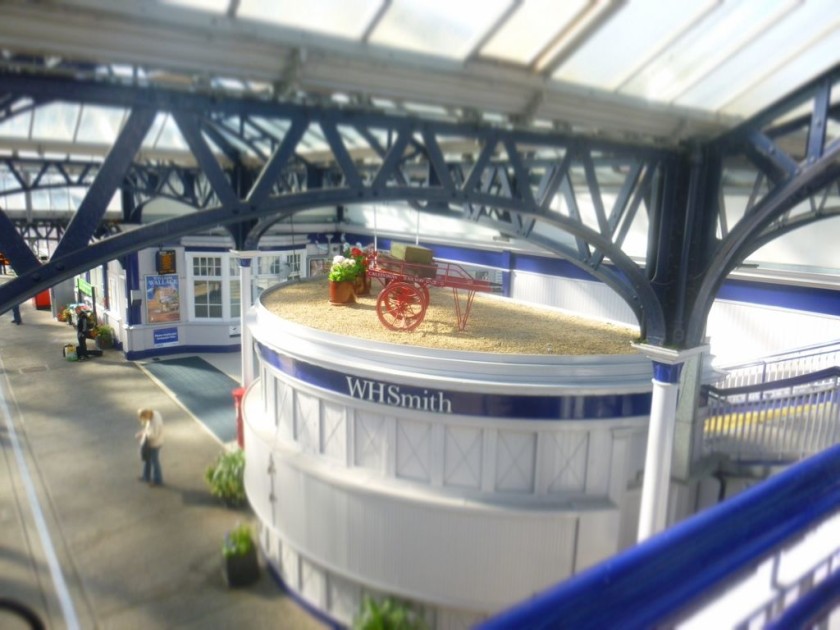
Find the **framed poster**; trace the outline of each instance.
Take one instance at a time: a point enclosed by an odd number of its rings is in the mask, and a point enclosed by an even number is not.
[[[308,257],[308,263],[309,269],[308,276],[309,278],[324,276],[328,275],[332,259],[327,257]]]
[[[145,277],[146,287],[146,301],[147,323],[163,323],[180,321],[180,306],[179,277],[175,275],[151,275]]]

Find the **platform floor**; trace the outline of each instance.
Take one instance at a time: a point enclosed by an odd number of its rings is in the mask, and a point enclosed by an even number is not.
[[[0,597],[24,602],[44,620],[47,628],[103,628],[119,630],[158,628],[308,629],[325,627],[286,595],[265,569],[258,583],[241,590],[226,589],[221,574],[221,546],[225,532],[240,521],[257,522],[249,510],[231,511],[216,501],[206,489],[202,473],[222,449],[222,443],[137,363],[127,362],[119,351],[105,351],[104,356],[79,363],[64,360],[62,346],[75,341],[74,329],[28,303],[22,306],[23,325],[14,325],[10,311],[0,317]],[[141,465],[135,440],[137,408],[150,405],[161,411],[166,424],[166,443],[161,453],[165,486],[156,489],[138,481]],[[202,355],[207,360],[235,379],[239,355]],[[0,612],[0,628],[26,627]]]

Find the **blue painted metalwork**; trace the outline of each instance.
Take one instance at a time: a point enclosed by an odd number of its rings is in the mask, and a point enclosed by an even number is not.
[[[67,276],[139,248],[217,225],[228,227],[239,249],[254,249],[269,226],[307,208],[355,203],[404,201],[425,212],[489,225],[503,234],[528,238],[607,284],[623,298],[637,316],[646,343],[691,348],[702,341],[707,313],[723,278],[757,246],[789,229],[786,214],[799,199],[814,199],[840,180],[836,143],[826,146],[825,129],[817,124],[833,111],[828,94],[840,75],[840,66],[717,141],[698,140],[684,150],[667,150],[562,134],[401,117],[373,111],[300,105],[239,97],[229,98],[150,88],[0,72],[0,89],[10,97],[26,97],[40,103],[51,99],[130,108],[130,122],[102,166],[54,165],[44,184],[90,185],[88,194],[51,260],[36,270],[26,258],[24,240],[0,235],[19,277],[0,289],[0,312]],[[119,187],[134,200],[123,220],[139,222],[146,201],[168,195],[197,208],[196,213],[90,243],[112,193]],[[159,112],[171,113],[199,165],[198,169],[131,161],[151,120]],[[752,164],[756,174],[755,198],[744,218],[730,231],[719,203],[729,158]],[[631,224],[643,207],[648,211],[650,250],[642,266],[621,251]],[[201,133],[217,139],[228,158],[239,159],[246,150],[263,164],[249,168],[241,161],[222,168]],[[784,135],[808,129],[806,159],[783,154]],[[800,126],[770,124],[808,99],[814,104],[811,117],[799,117]],[[331,162],[307,163],[303,150],[307,137],[327,145]],[[365,141],[373,160],[358,161],[345,141],[344,130]],[[834,211],[821,202],[795,217],[797,225],[822,219]],[[579,210],[578,195],[592,199],[595,221],[589,223]],[[549,235],[554,227],[573,237],[574,246]],[[617,191],[611,209],[606,206],[606,183]],[[32,186],[17,170],[12,173],[23,189]],[[552,203],[559,194],[564,201],[561,211]]]
[[[791,541],[840,510],[840,449],[838,445],[776,475],[756,486],[687,520],[644,542],[587,570],[478,626],[480,630],[527,630],[549,628],[582,630],[620,627],[628,630],[668,627],[668,622],[715,592],[728,578],[757,565],[777,547]]]
[[[605,419],[642,417],[650,414],[651,396],[649,392],[633,392],[621,394],[555,395],[522,395],[498,394],[426,388],[386,381],[365,379],[347,373],[329,369],[280,353],[262,344],[257,344],[258,351],[265,361],[287,375],[302,382],[346,396],[381,405],[401,406],[405,396],[411,401],[412,409],[438,413],[496,418],[555,421],[584,419],[590,421]]]
[[[69,252],[84,248],[93,236],[101,221],[113,195],[119,188],[122,178],[138,150],[156,115],[155,110],[145,109],[135,109],[131,113],[113,147],[106,158],[63,237],[56,248],[53,258],[59,259]]]
[[[676,384],[679,382],[682,364],[669,364],[660,362],[653,360],[653,379],[661,383]]]

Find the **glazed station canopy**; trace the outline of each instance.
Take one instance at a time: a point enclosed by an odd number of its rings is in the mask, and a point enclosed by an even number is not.
[[[138,0],[121,4],[106,0],[57,0],[51,3],[0,0],[0,47],[3,63],[18,66],[30,59],[41,70],[90,75],[138,84],[162,84],[194,91],[257,95],[269,99],[354,106],[417,116],[522,127],[550,128],[640,142],[674,145],[688,138],[710,138],[836,64],[840,47],[840,21],[834,0],[685,0],[678,3],[650,0],[490,0],[453,2],[449,0],[311,0],[305,3],[268,0]],[[42,123],[33,119],[31,131],[0,129],[0,137],[40,142],[41,149],[69,152],[66,143],[79,143],[89,150],[109,141],[107,135],[121,120],[118,112],[63,110],[58,103]],[[150,149],[175,150],[164,120]],[[53,136],[49,125],[57,125],[64,134]]]

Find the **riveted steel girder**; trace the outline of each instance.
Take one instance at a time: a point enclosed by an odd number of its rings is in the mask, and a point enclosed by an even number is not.
[[[210,98],[199,94],[43,77],[0,74],[0,93],[26,96],[36,101],[62,100],[128,108],[130,117],[104,162],[84,174],[88,193],[50,260],[38,265],[6,216],[0,216],[0,246],[10,257],[19,277],[0,288],[0,312],[63,279],[134,250],[217,225],[228,226],[239,247],[252,248],[272,223],[309,208],[360,203],[407,202],[420,210],[489,225],[503,233],[527,239],[577,265],[611,286],[635,312],[647,343],[688,348],[701,342],[709,308],[722,279],[760,242],[785,230],[776,223],[801,199],[812,199],[814,221],[825,216],[826,203],[813,202],[837,181],[836,142],[816,130],[818,119],[835,114],[827,95],[838,80],[836,68],[802,90],[808,96],[780,103],[778,112],[760,115],[717,141],[675,151],[623,144],[553,132],[524,131],[395,116],[376,111],[300,105],[245,98]],[[127,210],[126,220],[138,219],[143,203],[159,196],[171,196],[192,205],[196,211],[92,242],[111,196],[118,188],[134,197],[135,207]],[[178,166],[135,157],[156,114],[170,113],[189,150],[190,164]],[[747,212],[733,226],[726,224],[720,194],[733,166],[753,168],[759,181]],[[814,112],[802,122],[808,129],[803,156],[783,150],[786,135],[803,133],[803,127],[785,128],[773,122],[810,97]],[[645,211],[649,225],[649,252],[643,265],[632,259],[621,248],[631,225]]]

